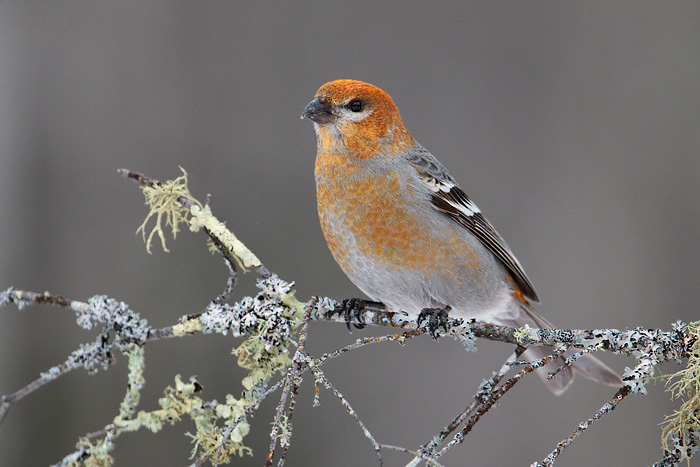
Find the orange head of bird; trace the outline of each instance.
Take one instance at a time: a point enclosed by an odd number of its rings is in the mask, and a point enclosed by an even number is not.
[[[313,121],[317,135],[319,152],[336,153],[343,153],[347,156],[363,159],[369,159],[381,155],[390,155],[408,149],[415,143],[402,121],[398,109],[389,95],[375,86],[360,81],[350,80],[337,80],[325,84],[318,90],[314,98],[304,109],[302,117]]]

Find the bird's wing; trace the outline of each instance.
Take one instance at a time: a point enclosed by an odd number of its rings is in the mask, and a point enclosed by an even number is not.
[[[424,149],[406,155],[409,162],[417,171],[420,179],[432,192],[431,201],[436,209],[445,214],[478,238],[486,248],[494,254],[505,266],[525,297],[539,303],[539,298],[532,284],[507,244],[484,216],[476,205],[468,197],[438,160]]]

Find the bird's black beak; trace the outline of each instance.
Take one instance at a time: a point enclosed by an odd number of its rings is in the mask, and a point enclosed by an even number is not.
[[[328,99],[323,97],[317,97],[310,102],[305,108],[301,116],[302,119],[306,118],[318,124],[325,124],[330,122],[334,116],[330,111],[330,107],[328,104]]]

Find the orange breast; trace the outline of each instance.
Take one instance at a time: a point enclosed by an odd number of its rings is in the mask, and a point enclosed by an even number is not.
[[[405,194],[413,188],[401,181],[397,172],[383,170],[375,174],[364,164],[351,164],[340,154],[319,153],[316,165],[318,212],[325,238],[334,257],[346,274],[353,276],[353,265],[358,256],[367,258],[386,271],[399,273],[405,269],[437,269],[445,271],[460,271],[468,263],[478,268],[479,259],[460,235],[455,235],[454,226],[448,223],[431,225],[425,218],[425,206],[422,210],[417,204],[419,200],[411,201]]]

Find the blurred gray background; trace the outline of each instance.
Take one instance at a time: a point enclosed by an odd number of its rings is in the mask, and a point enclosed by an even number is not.
[[[12,286],[84,300],[99,293],[127,302],[154,326],[171,325],[179,316],[201,310],[223,287],[227,269],[206,250],[204,235],[183,231],[166,255],[157,246],[150,256],[135,231],[147,213],[136,185],[115,175],[121,166],[165,180],[179,175],[178,164],[189,171],[191,192],[201,199],[212,193],[214,211],[274,272],[297,283],[299,298],[323,295],[339,299],[360,295],[331,259],[317,222],[313,173],[315,141],[311,124],[298,117],[321,83],[338,78],[360,79],[380,86],[393,97],[414,137],[439,157],[511,245],[543,298],[539,311],[561,327],[669,327],[673,321],[698,319],[700,256],[697,239],[700,228],[700,8],[699,2],[464,2],[460,3],[402,2],[391,5],[378,2],[4,1],[0,8],[0,290]],[[507,345],[481,342],[477,354],[465,353],[458,342],[422,337],[403,347],[382,345],[345,355],[324,368],[379,441],[414,448],[430,440],[469,400],[478,385],[512,351]],[[0,428],[0,465],[47,466],[72,451],[77,438],[112,421],[125,388],[125,359],[110,370],[91,376],[78,370],[14,405]],[[525,465],[541,459],[615,392],[581,379],[562,397],[554,398],[535,377],[523,382],[479,423],[466,442],[441,459],[446,466]],[[19,311],[14,306],[0,311],[0,394],[14,392],[96,335],[78,328],[69,310],[38,306]],[[632,397],[573,444],[561,457],[561,466],[636,466],[652,464],[659,456],[660,423],[674,406],[658,381],[645,397]],[[202,335],[147,345],[147,387],[140,407],[151,410],[176,373],[199,376],[207,400],[240,393],[241,372],[228,352],[241,340]],[[305,380],[294,417],[294,436],[287,465],[378,465],[370,444],[330,393],[322,390],[320,407],[312,408],[313,384]],[[183,432],[194,429],[187,421],[158,433],[127,434],[118,440],[117,466],[185,466],[192,446]],[[310,330],[311,349],[319,355],[364,336],[385,334],[385,329],[371,328],[349,335],[342,325],[314,324]],[[275,400],[263,405],[247,440],[256,454],[234,465],[263,465]],[[235,297],[255,292],[253,273],[243,279]],[[619,371],[635,363],[629,357],[603,357]],[[409,457],[386,451],[386,466],[405,465]]]

